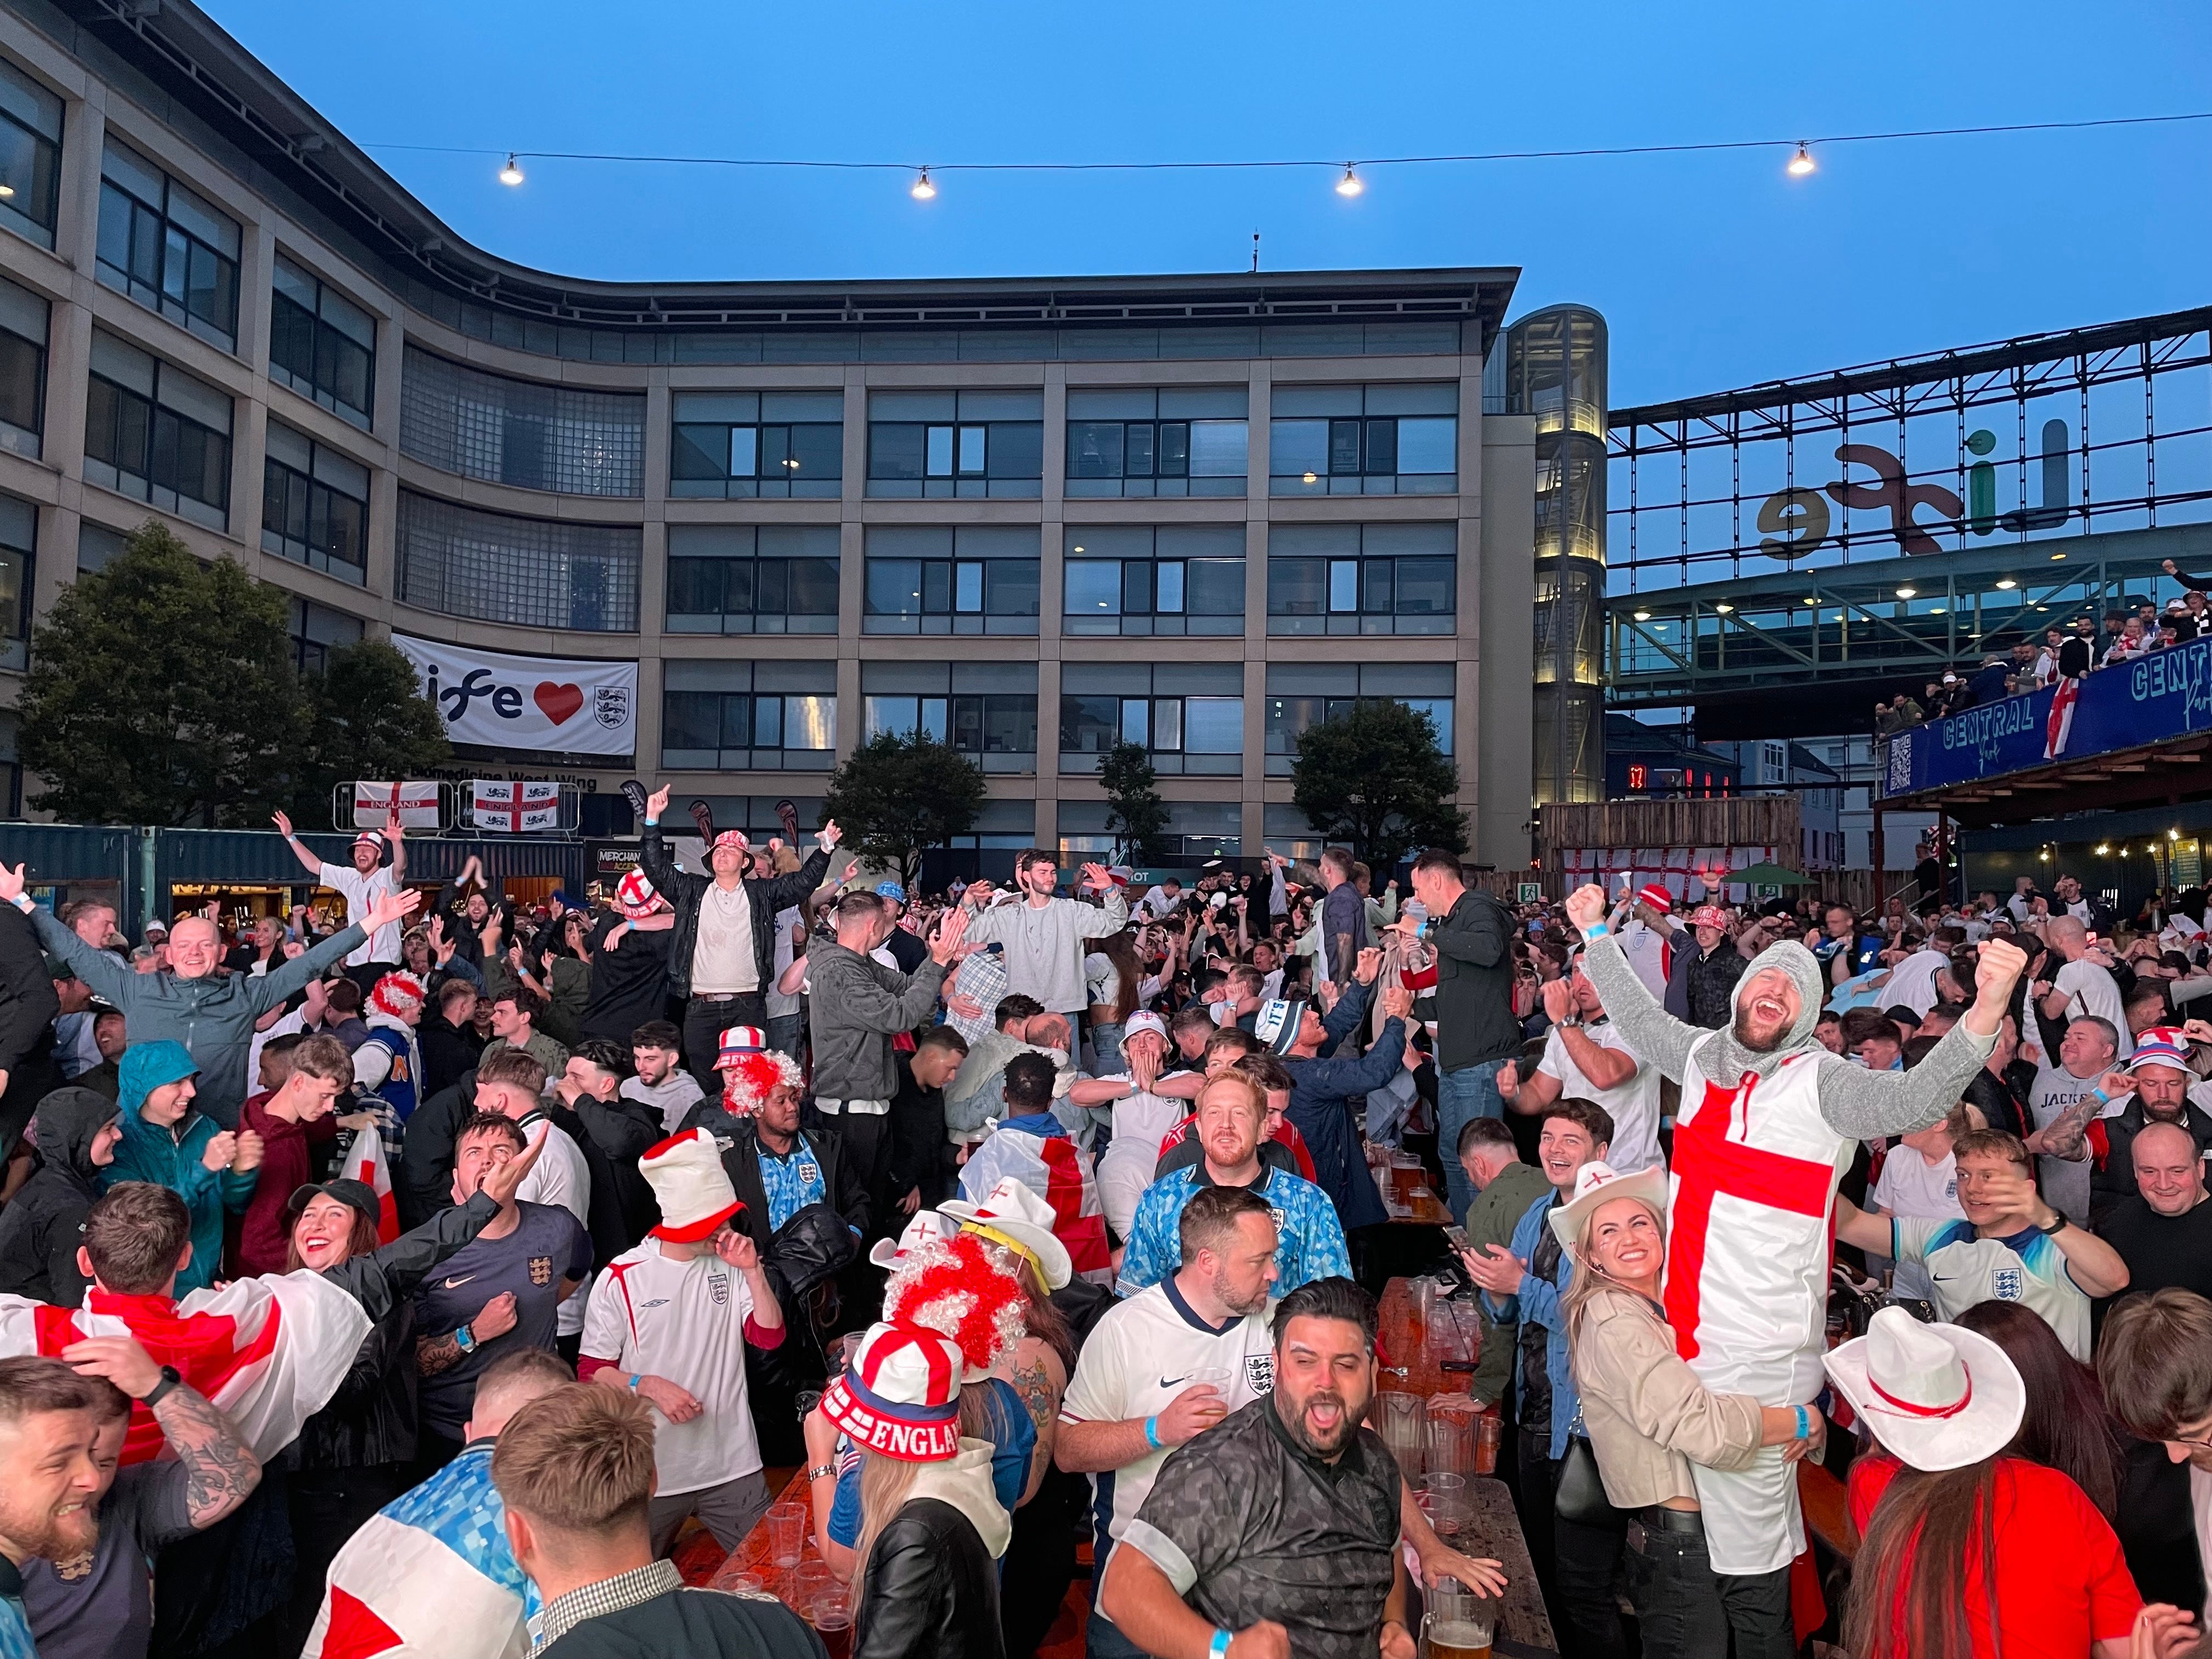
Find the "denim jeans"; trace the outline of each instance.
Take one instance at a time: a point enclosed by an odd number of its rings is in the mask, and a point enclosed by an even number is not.
[[[1096,1063],[1094,1076],[1112,1077],[1127,1070],[1122,1048],[1127,1029],[1125,1024],[1100,1022],[1091,1026],[1090,1032]]]
[[[1475,1194],[1458,1158],[1458,1140],[1466,1123],[1476,1117],[1504,1118],[1504,1106],[1495,1081],[1506,1060],[1501,1059],[1438,1074],[1438,1156],[1446,1175],[1448,1206],[1455,1219],[1462,1224]]]
[[[1641,1528],[1640,1547],[1633,1530],[1627,1555],[1628,1591],[1635,1609],[1645,1659],[1696,1659],[1729,1652],[1732,1632],[1736,1659],[1788,1659],[1796,1651],[1790,1601],[1788,1568],[1755,1576],[1721,1576],[1711,1570],[1704,1534]]]
[[[795,1012],[787,1015],[771,1015],[767,1018],[763,1029],[769,1048],[783,1054],[797,1062],[804,1064],[801,1040],[802,1014]]]

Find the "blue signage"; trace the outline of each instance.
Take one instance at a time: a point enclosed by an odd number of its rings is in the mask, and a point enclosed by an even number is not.
[[[2202,638],[2091,673],[2079,681],[2039,689],[1895,734],[1890,739],[1883,793],[1889,797],[2001,777],[2004,775],[2212,730],[2212,638]]]

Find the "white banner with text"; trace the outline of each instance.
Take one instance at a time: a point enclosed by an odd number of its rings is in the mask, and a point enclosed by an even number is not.
[[[392,642],[414,664],[423,694],[434,703],[454,744],[526,750],[628,757],[635,748],[637,677],[636,661],[550,659],[511,654],[423,640],[394,633]]]

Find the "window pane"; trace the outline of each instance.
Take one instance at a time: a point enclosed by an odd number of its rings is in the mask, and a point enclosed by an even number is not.
[[[1037,616],[1040,604],[1039,561],[1022,559],[997,559],[987,562],[988,581],[986,610],[992,616]]]
[[[1122,700],[1120,706],[1121,717],[1119,732],[1120,740],[1144,744],[1148,744],[1150,703],[1145,699],[1132,698]]]
[[[1363,422],[1355,419],[1329,421],[1329,473],[1338,476],[1357,474],[1361,471],[1360,440]]]
[[[1188,752],[1210,754],[1240,754],[1243,749],[1243,700],[1241,696],[1198,696],[1183,700],[1184,747]]]
[[[921,614],[922,565],[921,561],[870,559],[866,562],[864,605],[867,615],[908,617]]]
[[[1439,750],[1449,757],[1452,753],[1452,715],[1453,698],[1444,697],[1426,699],[1404,699],[1406,705],[1415,712],[1428,714],[1436,730]]]
[[[1126,615],[1144,616],[1152,614],[1153,608],[1151,592],[1153,567],[1149,561],[1131,560],[1122,566],[1122,611]]]
[[[1070,616],[1113,616],[1121,612],[1121,563],[1117,561],[1069,560],[1064,567],[1064,614]]]
[[[1167,561],[1157,564],[1156,609],[1160,614],[1175,615],[1184,611],[1185,566],[1181,561]]]
[[[1392,610],[1392,560],[1367,560],[1363,568],[1361,611],[1371,614],[1389,614]]]
[[[934,477],[951,477],[953,471],[953,447],[954,428],[949,426],[933,426],[927,428],[927,476]]]
[[[130,198],[112,185],[102,184],[96,252],[100,261],[118,270],[126,271],[130,269],[130,256],[134,205]]]
[[[1369,419],[1366,422],[1366,451],[1364,471],[1370,474],[1394,476],[1398,470],[1398,423],[1395,418]]]
[[[367,504],[334,491],[330,493],[329,507],[330,539],[327,550],[333,559],[356,568],[365,568]]]
[[[775,696],[756,696],[753,700],[753,718],[751,723],[751,744],[759,748],[783,748],[783,725],[784,699]]]
[[[789,583],[788,612],[793,616],[836,616],[838,605],[839,562],[830,559],[794,559],[788,561]]]
[[[1133,477],[1152,477],[1155,471],[1155,428],[1152,423],[1136,422],[1126,427],[1124,467],[1126,476]]]
[[[984,566],[979,562],[962,562],[954,566],[954,611],[960,613],[976,613],[984,610]]]
[[[331,362],[329,374],[322,378],[322,384],[342,405],[366,413],[371,405],[373,375],[372,355],[365,347],[326,326],[322,330],[322,343],[328,348]]]
[[[1036,422],[1001,422],[990,424],[988,476],[994,479],[1030,479],[1042,477],[1042,423]]]
[[[940,697],[920,698],[919,729],[934,741],[943,744],[947,739],[947,699]]]
[[[833,694],[793,696],[785,699],[784,746],[789,750],[826,750],[836,748],[836,699]]]
[[[735,426],[728,429],[728,473],[732,478],[749,478],[756,477],[759,434],[757,428],[747,426]]]
[[[926,428],[919,424],[880,422],[870,425],[869,477],[884,480],[918,480],[923,477]]]
[[[278,294],[272,297],[270,354],[272,364],[313,383],[314,369],[316,321],[311,313],[287,295]]]
[[[752,565],[754,584],[752,609],[758,616],[781,616],[787,613],[787,562],[780,559],[758,559]]]
[[[1120,724],[1120,699],[1109,696],[1062,696],[1060,749],[1067,752],[1102,753],[1118,740]]]
[[[726,478],[726,434],[729,429],[719,426],[679,425],[673,428],[671,457],[671,473],[673,479],[718,481]]]
[[[1189,426],[1188,422],[1164,422],[1158,425],[1157,472],[1162,477],[1179,477],[1188,473]]]
[[[790,427],[790,459],[797,464],[788,469],[793,479],[830,480],[842,478],[842,424],[834,423],[806,423]]]
[[[751,460],[758,477],[764,479],[787,480],[791,470],[787,465],[790,428],[781,425],[773,425],[756,428],[741,428],[757,433],[757,453]],[[737,461],[736,448],[737,433],[733,431],[732,467],[734,471]]]
[[[722,583],[720,612],[726,616],[750,616],[756,611],[757,562],[749,559],[714,561],[720,566]]]
[[[984,701],[984,750],[993,753],[1035,754],[1036,747],[1037,708],[1036,696],[1013,695],[987,697]]]
[[[38,346],[10,333],[0,332],[0,419],[27,431],[39,431],[42,424],[40,395],[40,374],[43,353]]]
[[[1152,747],[1160,751],[1175,752],[1183,749],[1183,704],[1178,698],[1154,699],[1151,706],[1153,738]],[[1142,708],[1143,704],[1133,703],[1129,707]]]
[[[1240,559],[1205,559],[1189,561],[1185,566],[1187,592],[1184,608],[1192,616],[1243,616],[1245,605],[1245,562]],[[1282,562],[1302,564],[1312,562],[1290,561]],[[1272,605],[1273,568],[1271,564],[1271,610]]]
[[[1436,558],[1402,558],[1396,560],[1396,611],[1402,615],[1451,616],[1455,611],[1455,561],[1439,557]]]
[[[916,728],[919,719],[919,699],[914,697],[866,696],[863,703],[864,726],[862,737],[867,740],[884,734],[901,736]]]
[[[1310,472],[1322,477],[1328,472],[1328,422],[1319,420],[1277,419],[1271,423],[1271,471],[1276,477],[1298,477]],[[1210,440],[1206,429],[1216,423],[1197,423],[1194,434],[1194,450],[1202,454]],[[1235,472],[1247,470],[1240,451]]]
[[[1328,588],[1328,564],[1322,560],[1276,557],[1268,561],[1268,611],[1273,616],[1320,616],[1326,613]],[[1193,586],[1195,590],[1199,580],[1194,569]]]
[[[713,750],[720,747],[720,694],[710,692],[667,691],[664,695],[664,749]]]
[[[1244,477],[1249,470],[1248,423],[1243,420],[1194,421],[1189,427],[1189,474],[1194,477]]]
[[[1403,417],[1396,422],[1397,457],[1396,471],[1401,474],[1448,474],[1456,471],[1456,418],[1449,417]]]
[[[1357,580],[1358,571],[1358,562],[1351,560],[1330,561],[1328,567],[1328,611],[1333,613],[1352,612],[1358,610]]]
[[[1118,422],[1069,422],[1067,427],[1067,477],[1081,478],[1112,478],[1122,476],[1123,453],[1123,424]]]

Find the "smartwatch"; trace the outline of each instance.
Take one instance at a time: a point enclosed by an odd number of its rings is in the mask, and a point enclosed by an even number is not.
[[[2063,1213],[2059,1213],[2054,1216],[2053,1223],[2047,1226],[2039,1227],[2038,1231],[2047,1237],[2054,1237],[2064,1230],[2069,1224]]]
[[[179,1372],[173,1365],[165,1364],[161,1367],[159,1379],[154,1387],[137,1402],[150,1410],[173,1391],[181,1386],[183,1380]]]

